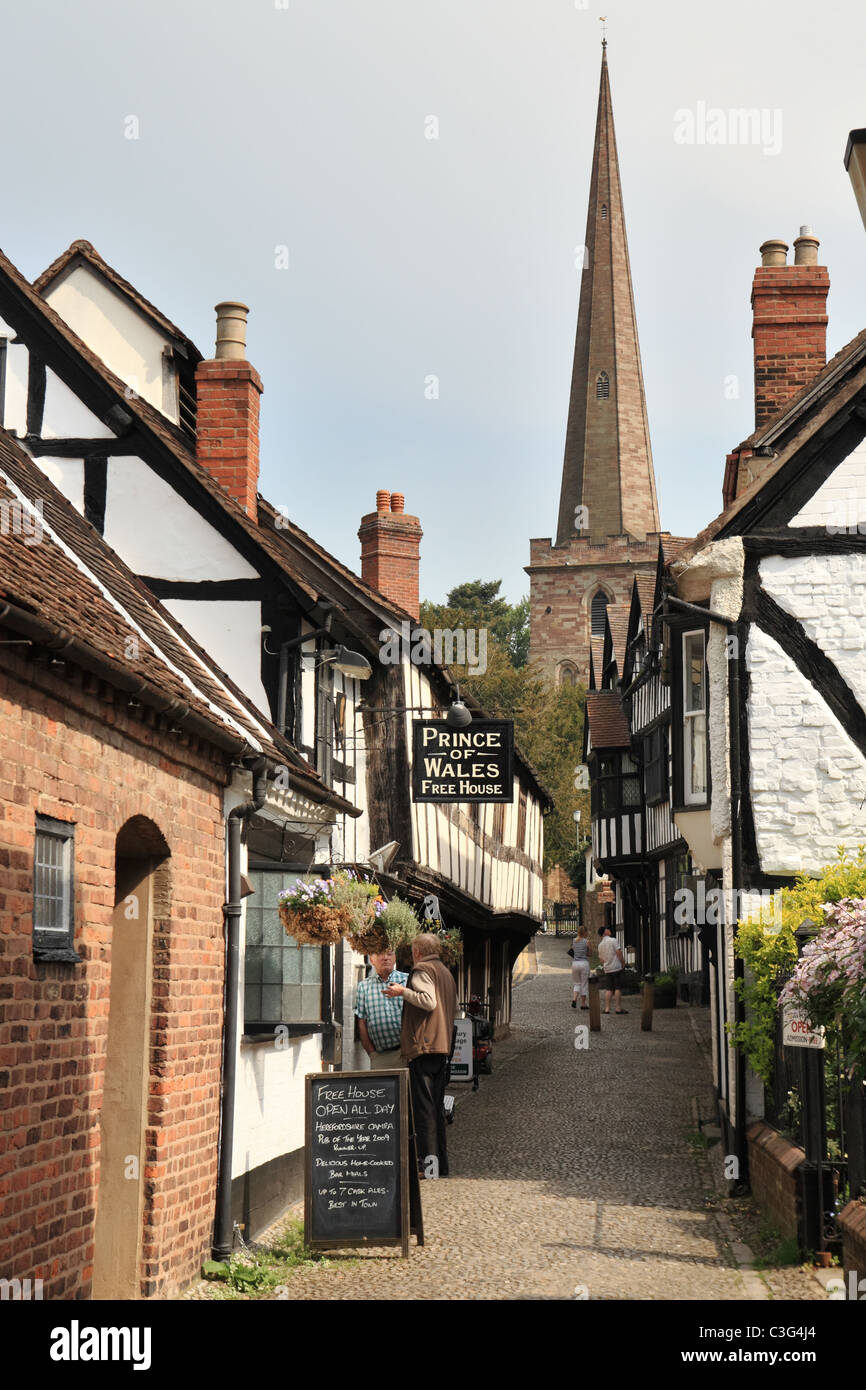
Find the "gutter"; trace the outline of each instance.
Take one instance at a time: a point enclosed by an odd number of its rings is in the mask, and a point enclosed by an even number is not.
[[[241,853],[242,829],[266,801],[268,760],[262,755],[252,762],[253,786],[252,799],[233,808],[227,819],[228,863],[227,901],[224,907],[226,947],[222,1076],[221,1080],[219,1158],[213,1250],[214,1260],[228,1261],[232,1253],[233,1233],[231,1192],[236,1084],[239,1036],[240,919],[242,914]]]
[[[68,659],[165,716],[183,725],[190,732],[231,753],[236,757],[249,752],[249,740],[210,720],[180,699],[169,696],[148,680],[131,674],[121,663],[103,654],[65,629],[48,623],[17,605],[4,601],[0,607],[0,623],[6,625],[52,651],[64,654]]]

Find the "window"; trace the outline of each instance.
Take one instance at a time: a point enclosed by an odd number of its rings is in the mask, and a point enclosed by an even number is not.
[[[655,805],[667,799],[668,791],[668,761],[667,728],[664,724],[651,732],[644,742],[645,780],[646,801],[648,805]]]
[[[574,687],[577,682],[576,670],[573,664],[569,662],[561,662],[557,669],[557,685],[564,686]]]
[[[706,687],[704,651],[705,634],[701,631],[683,634],[683,791],[685,804],[704,803],[707,796],[707,742]]]
[[[517,849],[522,852],[525,848],[527,810],[527,795],[525,786],[521,786],[519,792],[517,827]]]
[[[608,399],[610,395],[610,383],[608,374],[602,370],[597,379],[596,386],[596,391],[597,399]]]
[[[638,767],[630,753],[606,755],[599,758],[598,775],[594,780],[593,789],[597,788],[595,813],[607,814],[614,813],[624,808],[636,807],[640,806],[640,779]]]
[[[608,603],[608,596],[601,589],[593,596],[591,607],[591,637],[603,637],[605,629],[605,616]]]
[[[245,1027],[249,1032],[262,1025],[322,1022],[323,960],[329,959],[329,947],[298,945],[285,933],[278,911],[278,893],[303,875],[280,866],[272,868],[249,868],[247,876],[254,891],[246,900],[245,999]]]
[[[333,667],[328,663],[321,660],[321,654],[317,650],[316,691],[316,768],[325,785],[329,787],[333,785],[333,759],[336,728],[336,716],[333,677]]]
[[[33,950],[36,957],[78,959],[74,949],[74,824],[37,814],[35,834],[33,896]]]

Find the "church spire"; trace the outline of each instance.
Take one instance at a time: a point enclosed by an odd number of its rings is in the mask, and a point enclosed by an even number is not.
[[[586,234],[556,545],[567,545],[583,532],[600,541],[606,536],[627,534],[641,539],[660,528],[624,219],[607,62],[607,42],[604,38]],[[582,528],[575,525],[576,510],[581,505],[588,515]]]

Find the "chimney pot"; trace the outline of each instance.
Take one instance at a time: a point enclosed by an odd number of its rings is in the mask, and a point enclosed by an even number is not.
[[[401,493],[393,493],[391,496],[391,513],[403,513],[405,505],[405,496]]]
[[[386,512],[390,511],[391,497],[390,491],[381,489],[376,492],[376,508],[377,512]]]
[[[790,247],[782,239],[769,239],[760,246],[760,252],[762,259],[762,266],[784,266],[787,262],[787,253]]]
[[[817,265],[817,253],[820,242],[815,236],[810,226],[800,226],[800,236],[794,241],[795,259],[795,265]]]
[[[217,317],[215,360],[246,360],[246,335],[248,306],[238,301],[225,301],[214,306]]]

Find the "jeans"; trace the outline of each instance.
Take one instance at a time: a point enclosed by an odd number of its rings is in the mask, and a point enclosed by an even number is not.
[[[419,1169],[433,1176],[446,1176],[448,1172],[446,1141],[446,1125],[443,1108],[447,1060],[446,1054],[432,1053],[421,1055],[410,1062],[409,1070]],[[439,1166],[431,1172],[432,1166],[428,1161],[432,1156]]]

